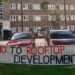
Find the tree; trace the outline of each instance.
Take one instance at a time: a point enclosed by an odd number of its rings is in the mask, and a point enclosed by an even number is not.
[[[0,0],[0,5],[2,5],[2,0]]]
[[[9,2],[9,0],[0,0],[3,2]]]

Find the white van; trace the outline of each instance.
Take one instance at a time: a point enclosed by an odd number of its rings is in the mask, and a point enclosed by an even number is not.
[[[70,45],[75,44],[75,37],[71,31],[67,30],[51,30],[49,33],[49,39],[50,45]]]

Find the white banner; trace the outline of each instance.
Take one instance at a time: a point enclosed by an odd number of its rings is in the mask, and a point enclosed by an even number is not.
[[[0,46],[0,63],[6,63],[21,64],[31,64],[42,65],[46,64],[47,65],[63,65],[61,64],[66,65],[64,64],[68,65],[71,64],[69,65],[74,64],[75,64],[75,45],[64,45],[66,46],[61,45],[60,46],[56,46],[42,47],[36,47],[38,48],[30,47],[8,47]]]

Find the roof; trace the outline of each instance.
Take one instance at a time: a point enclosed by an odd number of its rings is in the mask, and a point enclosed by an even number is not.
[[[55,32],[62,31],[69,32],[69,30],[49,30],[50,33]]]

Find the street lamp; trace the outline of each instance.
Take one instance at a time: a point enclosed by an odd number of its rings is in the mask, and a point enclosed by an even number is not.
[[[17,15],[16,24],[16,30],[18,33],[18,17]],[[16,0],[16,10],[18,10],[17,7],[17,1],[19,0]]]
[[[64,10],[65,22],[65,26],[67,26],[66,17],[66,1],[64,0]]]
[[[21,30],[23,33],[23,1],[21,0]]]

